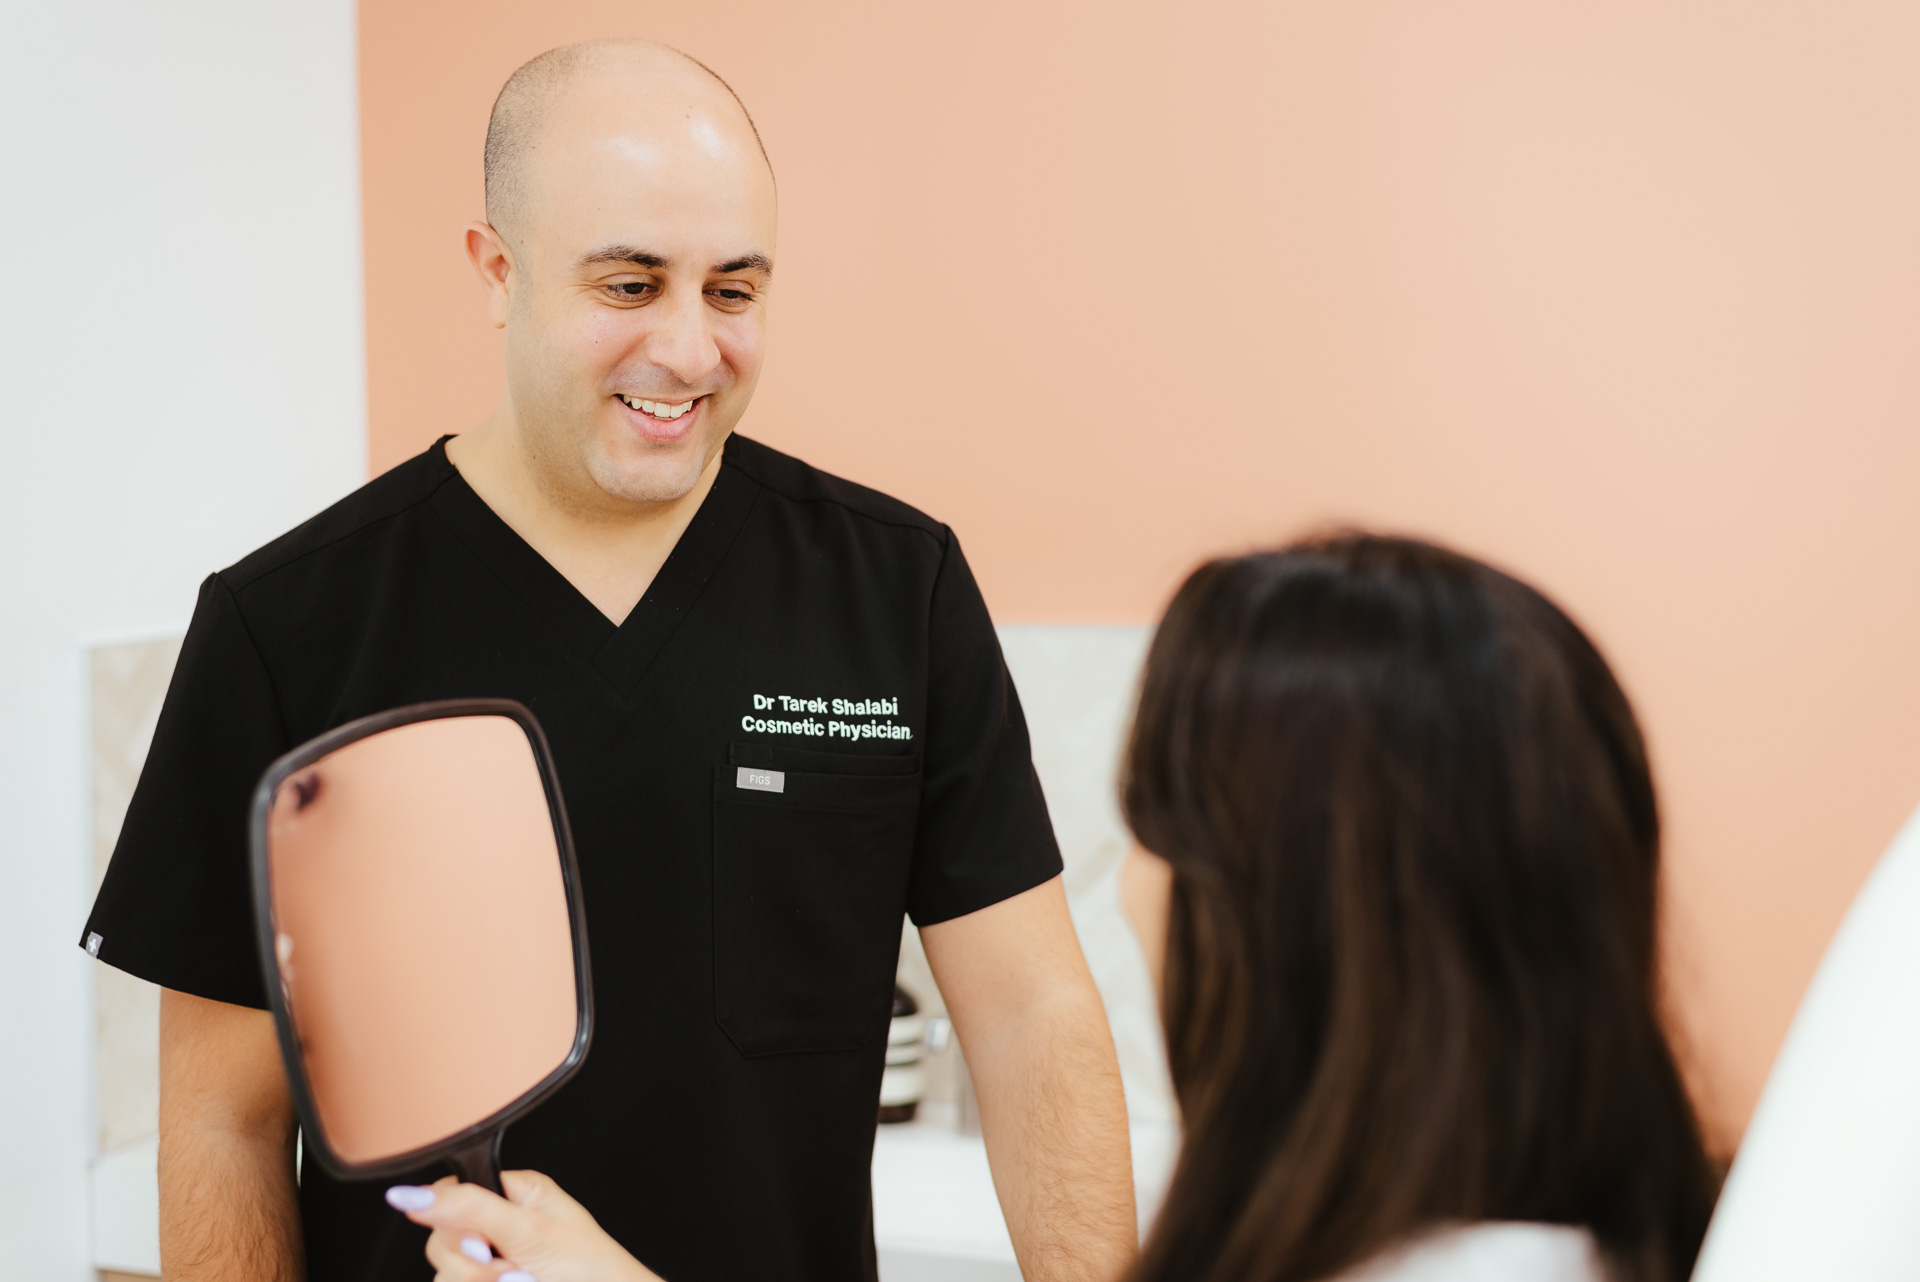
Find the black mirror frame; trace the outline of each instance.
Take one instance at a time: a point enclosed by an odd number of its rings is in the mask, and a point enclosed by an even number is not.
[[[401,1175],[440,1160],[450,1163],[462,1179],[499,1191],[499,1147],[502,1132],[576,1073],[583,1064],[592,1039],[593,1014],[588,946],[577,859],[552,753],[538,721],[526,706],[507,699],[454,699],[405,706],[349,722],[303,744],[272,762],[254,791],[249,828],[256,935],[265,982],[284,1063],[307,1145],[330,1175],[342,1180],[375,1180]],[[343,1160],[327,1141],[312,1094],[276,956],[267,841],[268,814],[279,787],[288,777],[343,747],[383,731],[430,720],[473,716],[501,716],[516,722],[527,736],[543,784],[559,853],[575,959],[576,1031],[570,1051],[560,1065],[524,1094],[489,1117],[439,1141],[381,1161],[357,1164]]]

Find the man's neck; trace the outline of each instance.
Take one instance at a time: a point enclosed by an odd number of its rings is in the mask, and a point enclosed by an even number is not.
[[[598,492],[585,501],[572,501],[559,485],[546,484],[513,423],[500,413],[478,427],[447,442],[447,456],[481,500],[611,621],[622,622],[642,597],[693,518],[717,477],[722,456],[717,452],[690,491],[679,499],[657,503],[624,503]]]

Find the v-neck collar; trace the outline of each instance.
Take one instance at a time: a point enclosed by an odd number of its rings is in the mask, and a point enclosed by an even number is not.
[[[630,696],[653,659],[683,621],[726,556],[758,495],[759,485],[728,461],[734,442],[729,437],[715,483],[640,600],[622,623],[616,625],[490,508],[468,484],[447,456],[444,436],[428,452],[444,476],[429,502],[483,562],[572,648],[625,696]]]

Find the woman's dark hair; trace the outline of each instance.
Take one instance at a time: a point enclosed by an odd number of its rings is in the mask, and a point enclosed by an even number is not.
[[[1483,1220],[1541,1221],[1589,1227],[1612,1274],[1624,1282],[1684,1282],[1703,1236],[1717,1184],[1662,1024],[1657,952],[1659,821],[1645,747],[1630,705],[1600,654],[1570,618],[1532,588],[1477,561],[1416,540],[1343,533],[1202,566],[1178,592],[1151,646],[1124,772],[1124,810],[1137,839],[1173,866],[1163,1005],[1171,1069],[1186,1128],[1184,1151],[1135,1275],[1136,1282],[1288,1282],[1328,1277],[1431,1226]]]

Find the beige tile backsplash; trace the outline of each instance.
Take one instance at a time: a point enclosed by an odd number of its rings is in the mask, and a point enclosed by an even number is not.
[[[1066,867],[1063,878],[1076,930],[1107,1012],[1126,1092],[1129,1116],[1135,1124],[1172,1125],[1176,1116],[1155,992],[1142,953],[1120,906],[1117,875],[1130,843],[1117,803],[1117,772],[1152,629],[1144,626],[1010,625],[998,631],[1030,728],[1034,760]]]
[[[1129,626],[1013,625],[999,628],[1000,641],[1028,720],[1034,758],[1065,865],[1063,879],[1077,932],[1108,1014],[1124,1082],[1130,1119],[1136,1124],[1172,1126],[1176,1112],[1167,1071],[1157,1001],[1144,961],[1118,900],[1118,872],[1129,842],[1116,797],[1116,773],[1151,630]],[[909,924],[904,935],[898,978],[934,1014],[945,1012],[916,933]],[[949,1054],[928,1057],[927,1100],[953,1104],[962,1080]]]
[[[166,688],[180,649],[179,637],[93,647],[88,656],[91,720],[92,825],[96,887],[109,860],[150,743]],[[103,964],[95,968],[97,1033],[96,1108],[99,1147],[104,1152],[157,1133],[158,1089],[158,988]]]

